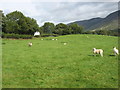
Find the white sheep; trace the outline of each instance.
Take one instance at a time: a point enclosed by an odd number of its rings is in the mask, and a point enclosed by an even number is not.
[[[67,43],[64,43],[65,46]]]
[[[56,40],[57,40],[57,39],[56,38]]]
[[[113,51],[115,56],[118,55],[119,55],[119,53],[118,49],[115,48],[117,47],[113,47]]]
[[[31,41],[30,43],[29,41],[28,46],[30,46],[31,48],[32,44]]]
[[[42,38],[41,40],[43,40]]]
[[[89,38],[89,36],[86,37]]]
[[[93,53],[96,54],[100,54],[103,58],[103,51],[104,50],[100,49],[93,48]]]
[[[52,40],[54,40],[53,38]]]

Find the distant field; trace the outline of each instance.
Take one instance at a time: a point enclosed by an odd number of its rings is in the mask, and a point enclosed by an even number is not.
[[[41,40],[41,38],[37,38],[26,40],[17,40],[3,39],[2,44],[2,50],[3,48],[2,55],[3,73],[3,83],[2,81],[3,88],[117,88],[118,86],[118,61],[117,56],[113,56],[113,54],[112,50],[113,46],[118,46],[118,38],[116,37],[111,36],[93,35],[65,35],[67,36],[53,37],[42,38],[45,40]],[[93,56],[92,49],[92,48],[102,48],[104,51],[104,57],[97,56]],[[28,42],[32,42],[33,46],[32,47],[28,47]],[[57,38],[59,40],[50,40],[53,38]],[[64,42],[68,43],[66,44],[68,45],[63,45]]]

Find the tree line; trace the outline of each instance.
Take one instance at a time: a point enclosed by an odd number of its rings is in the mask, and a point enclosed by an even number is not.
[[[56,25],[53,24],[55,23],[48,22],[44,23],[44,25],[40,27],[38,26],[40,25],[38,25],[36,20],[32,18],[24,16],[23,13],[22,13],[18,11],[13,11],[15,12],[12,12],[6,15],[6,17],[3,13],[2,16],[2,32],[7,33],[22,34],[29,35],[33,35],[35,31],[38,31],[42,33],[43,34],[56,34],[60,35],[75,34],[81,34],[83,30],[83,27],[76,24],[67,25],[62,23],[60,23]]]
[[[60,23],[56,25],[54,23],[48,22],[44,23],[44,25],[40,27],[37,23],[38,22],[34,19],[29,17],[26,17],[25,14],[24,16],[22,12],[18,11],[13,11],[15,12],[12,12],[6,15],[2,14],[2,32],[6,34],[9,34],[9,37],[11,33],[12,34],[15,36],[15,34],[24,35],[33,35],[34,33],[34,32],[38,31],[42,34],[40,35],[45,34],[50,34],[50,35],[54,34],[61,35],[76,34],[91,34],[106,35],[111,35],[118,36],[118,32],[114,31],[107,30],[103,30],[89,31],[85,31],[83,26],[81,26],[75,23],[67,25],[63,23]]]
[[[104,30],[99,29],[101,30],[93,30],[84,32],[84,34],[93,34],[102,35],[115,36],[119,36],[120,31],[118,30],[120,29],[112,30],[108,30],[102,29]]]

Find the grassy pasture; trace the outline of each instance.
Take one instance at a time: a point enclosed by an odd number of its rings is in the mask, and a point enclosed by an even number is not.
[[[111,36],[93,35],[65,35],[67,36],[52,37],[42,38],[45,40],[41,40],[41,38],[37,38],[26,40],[17,40],[3,39],[2,42],[2,65],[3,73],[2,71],[3,76],[3,80],[2,84],[3,88],[117,88],[118,86],[118,58],[117,56],[113,56],[112,49],[113,46],[118,46],[118,38],[116,37]],[[104,57],[100,57],[99,55],[93,57],[92,48],[98,48],[102,48],[104,51]],[[32,42],[33,46],[32,47],[28,47],[28,42]],[[59,40],[50,40],[53,38],[57,38]],[[66,44],[68,45],[63,45],[64,42],[68,43]]]

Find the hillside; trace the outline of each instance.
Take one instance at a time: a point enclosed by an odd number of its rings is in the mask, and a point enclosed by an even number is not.
[[[2,42],[2,65],[3,63],[2,71],[3,69],[2,76],[2,87],[5,88],[12,88],[10,87],[19,88],[118,88],[118,57],[113,55],[112,47],[114,46],[118,47],[118,38],[116,37],[111,36],[95,35],[77,34],[79,35],[66,35],[57,37],[37,38],[25,40],[21,39],[3,39]],[[93,47],[98,48],[102,48],[104,51],[104,58],[99,55],[93,56],[92,49]],[[30,48],[28,45],[28,42],[32,42],[33,44]],[[68,44],[64,45],[65,41]],[[59,40],[52,40],[53,38]]]
[[[104,18],[96,17],[98,18],[93,18],[88,20],[78,21],[70,23],[68,24],[77,23],[77,24],[82,26],[86,29],[84,30],[100,30],[98,29],[106,30],[104,29],[111,30],[116,30],[118,27],[118,13],[120,13],[120,9],[119,11],[114,12],[110,14]]]

